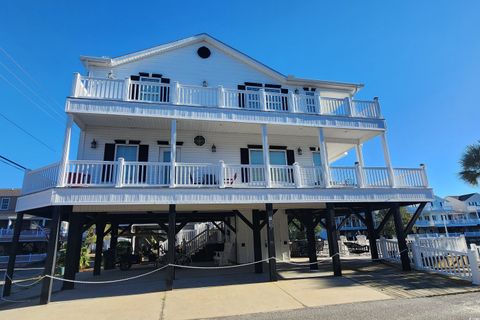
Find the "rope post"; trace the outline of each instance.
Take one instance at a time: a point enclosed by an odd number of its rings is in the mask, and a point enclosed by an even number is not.
[[[10,296],[11,291],[12,281],[14,270],[16,259],[17,251],[23,220],[23,213],[17,213],[16,219],[15,221],[14,232],[12,240],[11,251],[9,257],[7,268],[5,275],[5,280],[3,288],[3,292],[2,297]]]
[[[44,277],[42,281],[42,285],[40,297],[40,305],[49,304],[51,297],[53,280],[50,276],[54,276],[57,253],[59,235],[59,231],[61,223],[61,212],[62,208],[58,206],[54,206],[52,211],[51,230],[50,230],[48,246],[47,255],[45,262],[44,273]]]
[[[476,247],[473,243],[470,248],[472,249],[467,249],[467,254],[471,271],[472,279],[472,283],[475,285],[480,285],[480,269],[479,264],[480,262],[478,258],[478,252]]]

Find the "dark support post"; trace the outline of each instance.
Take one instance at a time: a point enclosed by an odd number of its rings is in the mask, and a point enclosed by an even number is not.
[[[13,238],[12,239],[11,251],[10,251],[8,263],[6,272],[4,285],[3,290],[3,297],[9,296],[11,292],[11,287],[12,283],[11,279],[13,278],[14,269],[18,247],[21,230],[22,225],[23,221],[23,213],[17,213],[15,222]]]
[[[314,216],[313,215],[309,215],[304,218],[304,222],[306,229],[306,234],[308,246],[308,253],[310,265],[310,270],[317,270],[319,269],[317,261],[316,243],[315,228]]]
[[[273,212],[273,207],[271,203],[267,203],[266,205],[267,237],[268,247],[269,269],[270,281],[277,281],[276,260],[275,261],[276,256],[275,245],[274,233]]]
[[[373,211],[369,207],[365,209],[365,218],[368,235],[370,249],[371,255],[372,260],[377,260],[378,258],[378,250],[376,242],[377,238],[377,235],[375,230],[374,221]]]
[[[395,228],[400,254],[402,265],[402,271],[411,271],[410,260],[408,256],[408,249],[405,237],[403,222],[401,216],[400,207],[398,203],[395,203],[391,209],[393,213]]]
[[[96,238],[96,245],[95,249],[94,266],[93,275],[96,276],[101,274],[102,255],[103,251],[103,245],[104,235],[105,225],[106,225],[104,221],[99,221],[97,220],[95,228]]]
[[[46,276],[53,276],[55,271],[59,235],[59,231],[61,223],[61,214],[62,208],[58,206],[54,206],[52,210],[52,218],[50,227],[50,231],[48,245],[47,256],[45,261],[44,270],[44,278],[42,281],[42,285],[40,297],[40,304],[48,304],[50,301],[52,290],[53,279]]]
[[[328,239],[330,251],[330,255],[332,256],[332,261],[334,276],[341,276],[342,274],[340,258],[339,253],[339,249],[338,245],[336,228],[335,223],[335,209],[333,204],[327,204],[327,208],[326,223]]]
[[[77,271],[78,265],[77,253],[79,252],[79,248],[81,248],[82,236],[82,231],[83,227],[82,222],[82,217],[77,213],[69,212],[69,221],[67,241],[66,255],[65,260],[65,266],[64,279],[75,280],[75,275]],[[64,281],[62,285],[62,290],[68,290],[74,288],[74,282]]]
[[[169,264],[174,264],[175,260],[175,245],[176,229],[175,231],[176,225],[176,205],[173,204],[169,205],[168,228],[168,244],[167,259]],[[175,267],[171,266],[167,268],[166,286],[166,290],[173,290],[174,268]]]
[[[258,261],[262,260],[262,251],[261,240],[260,217],[260,212],[257,210],[253,210],[252,213],[252,223],[253,237],[254,261]],[[261,262],[259,262],[254,264],[254,267],[255,273],[262,273],[263,271],[263,266]]]
[[[118,223],[113,223],[112,222],[111,227],[110,236],[111,234],[110,241],[110,245],[109,254],[107,258],[107,262],[105,266],[103,268],[107,270],[116,268],[115,267],[117,246],[118,242]]]

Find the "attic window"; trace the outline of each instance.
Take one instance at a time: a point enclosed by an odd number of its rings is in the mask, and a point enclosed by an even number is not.
[[[203,59],[206,59],[210,57],[211,53],[210,49],[204,46],[202,46],[197,50],[197,54]]]

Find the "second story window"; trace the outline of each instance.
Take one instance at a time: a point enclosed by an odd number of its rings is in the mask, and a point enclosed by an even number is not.
[[[141,72],[139,76],[135,75],[131,76],[130,95],[129,95],[131,100],[151,102],[170,102],[170,79],[166,78],[163,78],[161,74],[152,74]]]
[[[1,201],[0,206],[0,210],[3,210],[4,211],[9,209],[10,202],[10,198],[2,198]]]

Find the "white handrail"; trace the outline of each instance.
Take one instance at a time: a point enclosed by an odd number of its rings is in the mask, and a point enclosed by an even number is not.
[[[210,87],[173,83],[162,83],[161,79],[156,79],[149,81],[110,79],[94,77],[76,76],[72,93],[73,97],[116,100],[180,104],[180,105],[235,108],[267,111],[272,112],[294,112],[351,117],[372,118],[379,119],[381,116],[378,101],[354,100],[347,98],[320,97],[318,93],[311,94],[303,93],[289,93],[270,92],[266,89],[261,89],[257,91],[232,89],[220,87]]]

